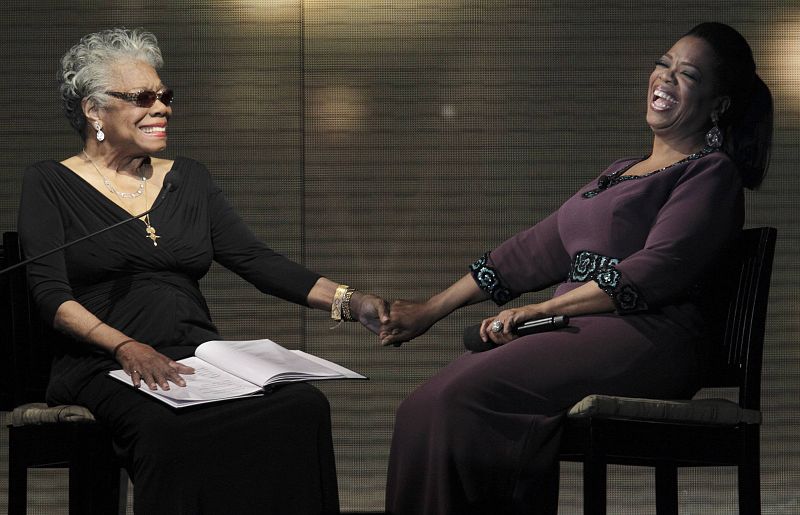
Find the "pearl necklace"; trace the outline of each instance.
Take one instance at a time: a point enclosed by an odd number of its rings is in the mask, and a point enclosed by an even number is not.
[[[145,195],[145,208],[148,204],[146,190],[146,178],[143,174],[140,178],[139,188],[133,193],[125,192],[121,192],[117,191],[110,179],[104,176],[97,166],[89,156],[84,149],[82,153],[95,169],[102,179],[105,185],[111,193],[115,194],[122,199],[133,199],[137,198],[143,194]],[[146,237],[150,239],[155,247],[157,244],[157,239],[161,237],[156,234],[156,229],[151,225],[149,213],[140,220],[145,224]]]
[[[118,196],[123,199],[134,199],[140,197],[145,191],[145,184],[146,178],[143,176],[140,177],[140,181],[137,190],[133,192],[122,192],[118,191],[110,179],[103,174],[94,162],[88,155],[84,149],[82,152],[86,158],[95,169],[100,176],[103,182],[110,192]]]

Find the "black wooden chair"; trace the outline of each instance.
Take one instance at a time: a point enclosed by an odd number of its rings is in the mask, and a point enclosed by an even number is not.
[[[776,232],[774,228],[747,229],[727,254],[723,264],[715,269],[711,280],[713,295],[709,297],[707,308],[712,317],[714,334],[709,346],[709,371],[703,386],[707,388],[738,388],[738,402],[723,400],[660,401],[594,395],[586,398],[570,410],[560,452],[560,461],[583,462],[584,513],[588,515],[606,514],[606,475],[607,463],[655,467],[657,514],[678,514],[677,468],[693,466],[738,466],[738,486],[739,514],[760,515],[760,387],[763,339]]]
[[[0,275],[0,332],[2,339],[0,350],[0,410],[12,412],[8,436],[9,448],[8,515],[25,515],[27,505],[27,472],[29,468],[69,468],[69,512],[76,515],[125,513],[127,498],[127,477],[115,459],[110,436],[86,408],[79,406],[48,407],[43,401],[52,356],[43,337],[45,329],[32,309],[23,268]],[[3,236],[3,245],[0,249],[0,269],[21,261],[21,255],[16,232],[5,232]]]

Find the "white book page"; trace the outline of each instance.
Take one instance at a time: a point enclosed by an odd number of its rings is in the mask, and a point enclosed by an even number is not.
[[[341,377],[353,379],[367,379],[367,377],[360,374],[335,363],[314,355],[306,353],[300,350],[293,350],[290,352],[293,352],[304,357],[304,358],[315,362],[326,367],[336,371],[339,375]]]
[[[201,344],[195,351],[196,356],[224,370],[260,386],[264,386],[270,383],[291,379],[329,379],[341,377],[340,372],[282,347],[270,339],[245,341],[211,341]]]
[[[212,401],[250,395],[262,391],[260,387],[244,380],[205,362],[197,357],[190,357],[178,361],[195,369],[195,373],[182,375],[187,385],[183,387],[170,383],[170,390],[164,390],[160,388],[153,390],[143,384],[140,389],[144,392],[160,398],[176,401],[182,404],[186,401]],[[111,376],[130,384],[130,378],[122,369],[109,372]]]

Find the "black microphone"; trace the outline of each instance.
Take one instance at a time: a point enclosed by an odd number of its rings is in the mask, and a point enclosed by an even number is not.
[[[552,316],[528,321],[514,328],[512,332],[518,336],[522,336],[559,329],[567,326],[569,322],[569,316]],[[480,324],[466,327],[464,331],[463,341],[466,349],[475,352],[482,352],[496,347],[497,345],[491,340],[484,342],[480,336]]]
[[[603,190],[609,187],[610,184],[612,180],[610,176],[605,174],[600,176],[597,182],[597,185],[599,189]]]
[[[175,191],[178,187],[176,183],[172,182],[166,182],[162,187],[162,191],[151,208],[139,214],[130,217],[94,232],[47,251],[36,256],[19,262],[4,269],[0,270],[1,275],[62,250],[90,238],[95,237],[105,232],[140,218],[150,213],[158,208],[166,197],[169,192]]]

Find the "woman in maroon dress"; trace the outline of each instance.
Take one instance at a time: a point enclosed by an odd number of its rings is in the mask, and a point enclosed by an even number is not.
[[[410,395],[398,409],[390,460],[386,512],[398,515],[428,515],[506,513],[555,513],[557,504],[557,454],[562,418],[569,407],[589,393],[660,398],[690,397],[697,390],[698,348],[705,328],[695,285],[743,223],[743,187],[757,187],[766,171],[772,131],[772,103],[768,87],[757,77],[750,47],[740,34],[726,25],[709,23],[696,26],[657,61],[647,89],[647,122],[655,136],[649,157],[620,159],[540,223],[516,235],[476,261],[464,277],[423,304],[399,300],[391,306],[391,322],[383,328],[383,344],[397,344],[422,334],[434,323],[460,307],[490,299],[501,305],[521,294],[559,284],[551,300],[501,311],[481,323],[480,338],[497,346],[488,352],[464,354]],[[527,320],[553,315],[569,315],[569,328],[517,338],[512,329]]]

